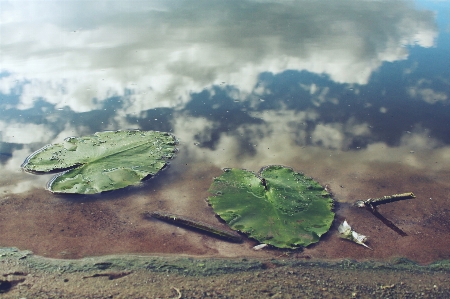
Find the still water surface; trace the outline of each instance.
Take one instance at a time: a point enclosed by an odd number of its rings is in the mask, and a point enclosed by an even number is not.
[[[0,20],[0,246],[16,246],[46,256],[65,258],[118,253],[181,254],[207,256],[280,256],[280,251],[253,252],[250,248],[258,243],[251,240],[236,245],[160,222],[141,218],[142,211],[163,210],[223,226],[205,201],[212,178],[219,175],[224,167],[238,167],[256,171],[268,164],[283,164],[312,177],[331,190],[336,201],[336,222],[318,244],[296,253],[299,257],[381,259],[403,256],[423,263],[450,258],[450,36],[450,6],[447,2],[371,1],[194,1],[50,1],[29,3],[1,1]],[[160,130],[173,133],[180,141],[178,154],[167,170],[138,186],[93,196],[65,196],[52,194],[44,188],[51,175],[34,175],[21,171],[20,165],[28,155],[46,144],[60,142],[66,137],[87,135],[100,131],[122,129]],[[379,206],[379,213],[408,235],[400,235],[366,210],[350,207],[355,200],[413,191],[417,198]],[[345,219],[359,232],[368,235],[372,251],[337,237],[337,225]]]

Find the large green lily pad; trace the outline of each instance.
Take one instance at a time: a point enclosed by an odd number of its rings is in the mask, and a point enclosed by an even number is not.
[[[320,236],[328,231],[334,218],[333,207],[333,201],[329,193],[325,191],[323,187],[312,179],[287,167],[274,165],[262,168],[258,174],[242,169],[226,169],[222,175],[215,178],[209,190],[214,195],[207,198],[214,210],[231,228],[242,232],[262,243],[268,244],[281,248],[295,248],[308,245],[319,241]]]
[[[153,131],[126,130],[122,131],[114,131],[98,132],[90,136],[66,138],[63,143],[51,144],[44,147],[29,156],[22,165],[23,170],[34,172],[45,172],[64,171],[55,176],[48,184],[48,189],[53,192],[60,193],[68,193],[91,194],[122,188],[131,185],[136,185],[144,178],[150,175],[154,175],[166,165],[166,160],[174,156],[176,142],[175,137],[169,133]]]

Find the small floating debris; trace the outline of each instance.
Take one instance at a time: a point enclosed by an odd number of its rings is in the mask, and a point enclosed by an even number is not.
[[[368,246],[363,242],[367,242],[367,237],[354,231],[351,227],[347,222],[346,219],[338,228],[339,234],[340,232],[340,237],[346,239],[350,240],[356,243],[372,250],[374,250]]]
[[[169,298],[172,299],[180,299],[182,298],[182,294],[180,290],[178,288],[172,287],[170,288],[174,290],[177,292],[177,296],[175,297]]]
[[[264,243],[263,243],[258,245],[257,245],[252,248],[253,250],[258,251],[266,247],[267,246],[269,245]]]

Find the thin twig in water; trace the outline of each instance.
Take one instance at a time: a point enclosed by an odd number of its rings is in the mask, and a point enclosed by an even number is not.
[[[372,208],[377,205],[382,204],[390,203],[393,202],[406,199],[410,199],[415,198],[415,196],[412,192],[408,192],[406,193],[396,194],[388,196],[384,196],[379,198],[370,198],[364,201],[360,200],[358,200],[355,204],[356,206],[361,207],[365,207],[369,206]]]
[[[384,196],[379,198],[370,198],[366,200],[359,200],[355,202],[355,206],[365,208],[368,210],[390,228],[395,231],[402,236],[407,236],[407,234],[399,228],[392,222],[381,215],[376,209],[377,205],[389,203],[401,200],[410,199],[415,198],[415,195],[411,191],[406,193],[396,194],[388,196]]]
[[[146,217],[153,217],[171,223],[191,228],[214,235],[214,236],[234,242],[242,242],[242,237],[237,233],[233,231],[228,231],[216,226],[199,221],[187,218],[188,217],[162,212],[155,211],[153,212],[145,212],[144,215]]]

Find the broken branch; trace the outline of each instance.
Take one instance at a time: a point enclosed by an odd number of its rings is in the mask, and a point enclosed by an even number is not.
[[[354,205],[358,207],[366,208],[368,210],[390,228],[392,229],[402,236],[407,236],[407,234],[399,228],[392,222],[384,217],[377,211],[376,207],[377,205],[389,203],[401,200],[415,198],[415,195],[411,192],[406,193],[396,194],[393,195],[380,197],[381,198],[370,198],[364,201],[359,199]]]
[[[388,196],[384,196],[379,198],[370,198],[364,201],[360,200],[359,200],[354,204],[358,207],[364,207],[371,206],[372,209],[376,205],[389,203],[401,200],[410,199],[415,198],[415,196],[412,192],[408,192],[406,193],[396,194]]]

